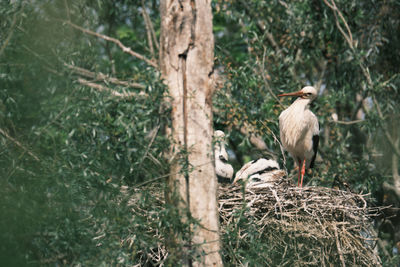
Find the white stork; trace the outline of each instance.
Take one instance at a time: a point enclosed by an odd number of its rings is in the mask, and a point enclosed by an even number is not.
[[[228,162],[228,156],[227,152],[225,148],[225,135],[223,131],[217,130],[214,134],[214,151],[215,163],[216,173],[219,181],[222,182],[230,182],[230,180],[233,176],[233,172],[234,172],[233,168]]]
[[[317,118],[309,109],[309,105],[317,96],[317,92],[315,88],[311,86],[307,86],[299,91],[290,93],[281,94],[277,96],[297,96],[298,98],[286,109],[280,114],[279,118],[280,136],[281,142],[285,150],[289,152],[297,164],[299,169],[298,176],[298,186],[302,187],[303,180],[306,168],[313,168],[314,162],[316,157],[319,140],[319,124]]]

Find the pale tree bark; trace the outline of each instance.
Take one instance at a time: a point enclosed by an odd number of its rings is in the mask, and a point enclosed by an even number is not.
[[[168,86],[169,92],[169,101],[172,107],[172,134],[173,142],[171,152],[172,161],[169,182],[170,187],[177,192],[182,200],[181,209],[188,208],[192,217],[199,221],[199,225],[191,227],[191,237],[188,246],[192,249],[196,249],[200,257],[184,263],[190,266],[222,266],[220,251],[219,225],[216,194],[217,184],[212,149],[212,104],[211,100],[213,91],[212,80],[214,49],[214,40],[212,30],[212,21],[211,0],[162,0],[160,4],[161,22],[160,55],[160,65],[163,78]]]

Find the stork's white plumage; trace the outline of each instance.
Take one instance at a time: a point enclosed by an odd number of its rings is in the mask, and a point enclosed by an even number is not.
[[[280,114],[279,118],[280,136],[281,142],[285,150],[289,152],[295,161],[299,168],[298,185],[302,186],[304,176],[306,168],[312,168],[316,157],[319,140],[319,125],[317,117],[309,110],[309,105],[317,96],[317,92],[315,88],[311,86],[307,86],[297,92],[289,93],[278,95],[279,96],[297,96],[298,98],[286,109]]]
[[[233,182],[234,184],[240,180],[247,180],[251,182],[255,182],[259,181],[265,183],[270,183],[277,179],[275,174],[274,176],[274,171],[280,169],[279,165],[276,161],[272,160],[268,160],[264,158],[259,158],[261,159],[253,160],[247,163],[236,173],[235,178]]]
[[[229,179],[228,182],[233,176],[233,172],[234,172],[233,168],[228,162],[228,154],[225,147],[225,135],[223,131],[217,130],[214,134],[214,151],[215,163],[216,173],[219,178],[225,179]]]

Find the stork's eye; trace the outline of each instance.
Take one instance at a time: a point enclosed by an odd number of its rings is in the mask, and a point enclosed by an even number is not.
[[[226,158],[224,156],[220,155],[219,157],[220,161],[224,162],[222,163],[227,163],[228,162]]]
[[[311,93],[306,93],[306,96],[311,96],[313,94]]]

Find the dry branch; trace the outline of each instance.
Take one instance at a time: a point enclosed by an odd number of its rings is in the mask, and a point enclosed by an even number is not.
[[[151,55],[153,59],[155,57],[155,53],[153,45],[152,34],[152,24],[147,12],[146,9],[145,5],[144,0],[142,0],[142,14],[145,24],[147,35],[148,43]]]
[[[114,96],[120,97],[124,98],[135,97],[139,95],[144,96],[145,94],[146,93],[140,92],[139,94],[132,92],[123,92],[121,93],[114,90],[108,87],[98,84],[97,83],[88,81],[82,78],[78,78],[78,82],[83,85],[88,86],[102,92],[108,92]]]
[[[279,103],[280,107],[284,108],[284,107],[282,103],[275,93],[273,91],[268,82],[266,78],[265,61],[266,48],[264,47],[263,57],[262,59],[262,63],[257,65],[261,65],[261,70],[260,68],[261,76],[262,76],[265,87],[267,88],[273,98]]]
[[[358,120],[348,121],[344,121],[336,120],[338,121],[333,120],[329,120],[329,122],[338,123],[336,124],[350,125],[359,123],[364,122],[366,121],[364,120]]]
[[[342,34],[351,49],[354,50],[352,33],[351,32],[350,27],[349,27],[347,22],[339,9],[338,9],[334,0],[329,0],[332,2],[330,3],[326,0],[324,0],[325,4],[330,8],[332,9],[335,17],[336,24],[339,30]],[[342,27],[341,28],[340,22],[337,16],[339,16],[341,20],[344,24],[347,32],[347,35],[345,32]]]
[[[40,161],[38,157],[32,152],[29,150],[17,140],[10,136],[7,132],[2,129],[0,129],[0,134],[1,134],[12,142],[17,146],[26,152],[34,159],[39,162]]]
[[[379,117],[380,119],[379,123],[381,124],[382,130],[384,132],[384,136],[385,136],[393,151],[399,158],[400,156],[400,151],[398,147],[395,143],[389,131],[385,126],[384,123],[385,119],[379,105],[378,101],[377,101],[375,96],[372,97],[372,98]],[[366,110],[367,112],[369,111],[367,110]]]
[[[112,42],[116,44],[121,48],[123,52],[127,53],[134,57],[135,57],[144,61],[148,64],[156,68],[158,68],[158,66],[154,61],[150,60],[144,56],[134,51],[130,48],[126,46],[119,40],[115,38],[111,37],[101,34],[92,31],[79,26],[73,23],[68,21],[63,21],[67,24],[68,24],[74,28],[79,30],[87,34]]]
[[[17,20],[17,14],[16,12],[13,16],[13,18],[9,32],[6,39],[4,41],[1,47],[0,48],[0,56],[2,55],[9,43],[13,35],[15,27]]]
[[[146,1],[142,0],[143,13],[145,17],[146,23],[148,24],[154,43],[156,48],[159,49],[159,43],[155,33],[154,26],[146,9],[144,3]]]
[[[72,65],[65,63],[63,65],[70,69],[75,73],[83,76],[89,78],[96,80],[101,80],[105,82],[110,82],[114,84],[123,86],[128,87],[143,89],[147,88],[146,87],[146,86],[139,83],[132,82],[128,81],[123,81],[113,77],[110,77],[101,73],[98,73],[92,72],[86,69]]]

